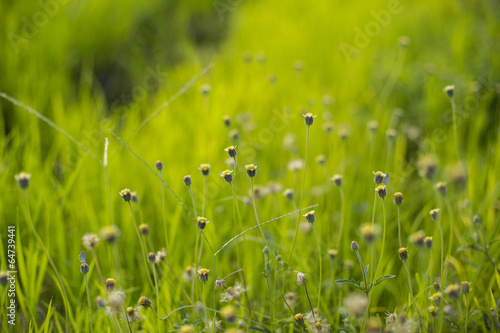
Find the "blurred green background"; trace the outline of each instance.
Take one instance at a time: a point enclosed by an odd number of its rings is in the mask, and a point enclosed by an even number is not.
[[[218,174],[227,167],[224,147],[237,143],[239,169],[235,178],[245,228],[255,225],[252,208],[243,204],[248,201],[250,183],[241,167],[249,162],[258,165],[256,183],[265,188],[271,180],[298,193],[300,176],[286,168],[291,159],[304,158],[306,128],[301,113],[312,112],[317,115],[311,133],[303,208],[315,203],[325,266],[325,289],[330,287],[326,249],[335,247],[340,213],[339,193],[325,177],[338,173],[344,176],[346,236],[338,250],[337,277],[346,275],[342,261],[356,259],[349,247],[351,239],[361,240],[360,225],[371,219],[373,190],[372,171],[390,172],[389,197],[396,191],[404,191],[403,230],[405,237],[421,229],[432,236],[436,231],[428,210],[443,205],[431,186],[438,180],[448,181],[450,197],[466,243],[479,242],[476,230],[463,208],[465,195],[464,183],[468,184],[472,210],[482,215],[486,235],[492,232],[499,213],[496,188],[500,172],[499,139],[500,3],[492,0],[439,2],[387,1],[186,1],[16,1],[0,1],[0,91],[14,97],[48,117],[102,160],[105,136],[110,139],[109,170],[113,218],[123,233],[118,244],[129,304],[142,295],[155,296],[144,279],[147,273],[138,269],[142,258],[128,208],[117,193],[125,187],[137,191],[140,199],[136,216],[150,225],[155,251],[164,247],[160,182],[156,176],[114,138],[111,131],[122,137],[152,168],[156,160],[164,162],[164,179],[191,210],[191,199],[181,177],[192,174],[194,195],[200,208],[203,196],[203,179],[198,169],[200,163],[210,163],[206,234],[216,249],[234,235],[231,191]],[[0,204],[2,241],[5,246],[7,225],[19,224],[18,233],[18,329],[43,326],[51,299],[55,317],[43,330],[64,321],[64,308],[51,270],[25,221],[23,196],[13,177],[22,170],[32,174],[29,196],[31,215],[66,282],[74,319],[73,330],[85,326],[86,294],[78,259],[83,234],[98,231],[110,222],[103,165],[60,133],[24,110],[1,98],[0,103],[0,182],[4,190]],[[450,279],[473,281],[477,310],[488,312],[499,296],[500,278],[479,252],[457,252]],[[179,275],[193,260],[196,226],[168,190],[166,198],[170,262]],[[376,290],[373,303],[379,314],[404,305],[408,297],[402,267],[398,258],[396,209],[388,199],[388,258],[383,271],[398,275],[391,288]],[[262,240],[254,230],[247,239],[245,270],[251,301],[265,313],[263,266]],[[316,295],[317,255],[312,232],[300,234],[291,269],[310,273],[312,295]],[[294,210],[280,191],[257,200],[262,222]],[[264,228],[286,259],[296,219],[292,216]],[[449,100],[441,89],[448,84],[455,84],[459,146],[468,173],[467,177],[457,163]],[[161,277],[162,315],[178,307],[181,296],[172,276]],[[425,249],[410,248],[410,265],[415,276],[417,293],[426,287],[423,276],[427,268]],[[115,275],[110,247],[102,242],[96,247],[105,276]],[[236,269],[234,248],[228,248],[218,260],[221,277]],[[307,300],[289,272],[284,289],[300,292],[298,311],[307,311]],[[104,291],[91,264],[90,280],[93,298]],[[435,161],[437,168],[433,180],[426,180],[419,171]],[[149,311],[143,327],[154,331],[155,320]],[[325,170],[313,160],[320,154],[327,156]],[[101,310],[94,319],[104,327],[109,324]],[[157,109],[157,116],[136,132],[137,127]],[[222,115],[231,115],[233,122],[229,129],[223,125]],[[211,255],[205,251],[201,265],[211,266]],[[370,121],[377,121],[378,131],[370,132],[367,128]],[[500,258],[496,243],[490,248],[497,262]],[[375,222],[382,224],[382,212],[379,205]],[[201,92],[205,83],[212,89],[205,97]],[[429,305],[426,297],[418,299],[423,309]],[[368,258],[369,250],[361,244],[361,253]],[[5,252],[2,256],[1,269],[6,269]],[[434,258],[438,258],[438,246],[433,247]],[[333,132],[324,131],[332,122]],[[230,136],[237,129],[239,139]],[[440,263],[433,261],[435,273]]]

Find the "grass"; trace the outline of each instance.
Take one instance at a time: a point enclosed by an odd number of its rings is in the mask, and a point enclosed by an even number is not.
[[[325,331],[325,327],[354,331],[408,328],[431,332],[478,332],[499,324],[500,275],[499,204],[500,195],[499,84],[498,6],[486,0],[475,3],[399,3],[402,9],[361,47],[356,46],[356,29],[376,21],[372,13],[388,10],[388,2],[363,0],[355,5],[341,2],[241,2],[220,16],[212,1],[152,1],[146,4],[125,0],[122,4],[69,2],[16,51],[6,33],[0,39],[2,50],[0,65],[0,184],[4,191],[0,208],[0,272],[9,270],[9,226],[16,225],[16,326],[8,326],[3,315],[2,331],[62,332],[85,331],[154,331],[160,324],[164,330],[199,329],[221,317],[222,329],[242,327],[246,330]],[[18,2],[0,4],[7,17],[0,24],[6,32],[22,34],[23,22],[41,9],[37,3]],[[97,296],[109,301],[102,279],[115,278],[116,289],[127,294],[115,317],[95,302]],[[401,207],[377,198],[372,172],[380,170],[391,175],[386,187],[388,199],[398,191],[405,195]],[[96,233],[101,239],[88,253],[89,272],[83,277],[79,269],[83,235]],[[140,320],[123,320],[124,308],[135,307],[141,295],[153,299],[151,308],[143,307]],[[221,294],[240,290],[230,303],[235,306],[236,320],[225,320]],[[434,281],[441,284],[442,299],[436,313],[428,312]],[[147,263],[146,244],[156,252],[166,247],[167,257],[157,264]],[[384,232],[367,244],[359,227],[366,223]],[[32,174],[25,198],[14,176],[22,171]],[[140,206],[125,203],[118,193],[126,187],[137,193]],[[340,43],[352,44],[360,51],[348,60],[339,48]],[[471,281],[470,291],[456,297],[448,293],[465,281]],[[120,231],[112,242],[107,242],[101,230],[114,225]],[[2,310],[7,306],[9,285],[1,273]],[[209,280],[202,285],[195,272],[202,267],[210,268]],[[296,271],[307,274],[307,294],[296,282]],[[256,176],[246,180],[244,165],[259,165]],[[432,236],[433,246],[427,249],[414,235]],[[219,173],[234,169],[234,182],[228,185]],[[195,221],[199,213],[210,221],[201,232]],[[224,147],[237,146],[238,158],[229,159]],[[302,215],[313,208],[317,221],[309,224]],[[148,239],[139,233],[138,225],[146,222],[150,231]],[[440,219],[434,223],[428,212],[441,206]],[[316,115],[313,124],[305,128],[303,113]],[[215,291],[214,284],[219,277],[227,277],[227,285]],[[360,270],[351,264],[362,258],[371,265]],[[403,261],[398,258],[399,248],[408,248],[409,257]],[[444,197],[434,186],[444,180],[447,190]],[[293,304],[285,304],[285,293],[297,293]],[[210,163],[210,173],[203,175],[199,169],[202,163]],[[298,326],[293,315],[303,313],[304,326]],[[385,321],[385,311],[398,315],[394,322]],[[452,99],[442,88],[455,85]],[[396,276],[371,287],[381,276]],[[398,43],[402,35],[410,37],[409,45]],[[185,189],[184,175],[191,175],[192,183]],[[293,189],[292,199],[280,194],[286,189]],[[356,252],[349,250],[352,240],[360,244]],[[300,159],[295,170],[289,170],[287,164]],[[357,282],[362,289],[351,283],[337,284],[338,279]],[[336,174],[340,183],[324,183]],[[314,156],[325,155],[321,163],[314,163]]]

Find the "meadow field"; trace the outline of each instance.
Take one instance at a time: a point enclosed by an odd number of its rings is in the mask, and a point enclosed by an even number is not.
[[[500,332],[500,4],[497,0],[453,1],[360,0],[355,2],[330,1],[156,0],[147,1],[43,0],[39,2],[1,0],[0,5],[0,186],[4,189],[0,202],[0,323],[2,332],[455,332]]]

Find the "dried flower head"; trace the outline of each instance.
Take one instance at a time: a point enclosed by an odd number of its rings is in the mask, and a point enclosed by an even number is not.
[[[453,306],[451,305],[447,305],[443,308],[443,312],[446,316],[451,318],[452,317],[455,315],[455,310]]]
[[[470,288],[471,282],[466,281],[462,281],[461,284],[461,290],[463,294],[468,294],[470,292]]]
[[[82,241],[83,245],[87,250],[91,250],[93,248],[97,245],[99,241],[99,237],[96,235],[92,233],[87,233],[82,237]]]
[[[29,187],[29,183],[31,176],[31,174],[24,172],[20,172],[14,176],[15,180],[17,180],[18,184],[18,185],[21,189],[25,189]]]
[[[109,302],[113,307],[118,308],[119,308],[125,304],[126,296],[126,295],[124,292],[120,291],[114,291],[110,294],[109,298]]]
[[[204,176],[208,176],[209,175],[210,167],[211,167],[210,164],[209,164],[203,163],[205,164],[200,164],[199,170],[200,170],[202,175]]]
[[[453,85],[448,85],[444,87],[443,90],[449,98],[452,98],[454,96],[454,92],[455,86]]]
[[[138,301],[138,305],[143,306],[141,307],[149,308],[151,306],[152,302],[150,299],[144,296],[141,296]]]
[[[102,238],[107,242],[110,244],[112,244],[119,238],[120,234],[120,230],[114,225],[103,227],[100,232]]]
[[[310,113],[305,113],[307,114],[303,114],[305,124],[308,126],[312,125],[314,121],[314,118],[317,116]]]
[[[446,182],[441,181],[435,184],[435,189],[443,196],[447,194],[447,191]]]
[[[136,191],[132,191],[131,194],[131,198],[132,202],[136,202],[136,203],[139,201],[139,197]]]
[[[156,263],[159,263],[163,261],[167,256],[167,252],[165,248],[162,248],[161,250],[156,253]]]
[[[438,208],[434,208],[436,209],[433,209],[429,212],[431,217],[434,221],[438,221],[440,217],[440,213],[439,215],[440,209]]]
[[[233,171],[228,170],[224,170],[220,175],[226,182],[231,183],[233,179],[232,173]]]
[[[247,164],[249,165],[245,165],[246,170],[249,177],[255,177],[256,173],[257,166],[256,166],[253,164]]]
[[[183,181],[186,186],[190,186],[192,183],[191,175],[187,175],[183,177]]]
[[[393,200],[396,205],[400,206],[403,202],[403,193],[399,192],[395,192],[397,193],[394,193]]]
[[[332,178],[332,180],[336,186],[341,186],[342,184],[342,180],[343,176],[338,174],[335,174]]]
[[[378,185],[375,189],[375,190],[380,198],[385,198],[385,197],[387,194],[386,189],[386,185]]]
[[[386,135],[387,139],[392,140],[397,137],[397,131],[394,129],[387,129],[386,131]]]
[[[354,262],[352,260],[348,259],[346,260],[344,260],[344,266],[347,271],[350,271],[354,266]]]
[[[115,289],[115,280],[111,278],[107,278],[105,282],[105,288],[106,292],[110,293],[114,291]]]
[[[236,141],[239,140],[240,137],[239,132],[237,129],[233,129],[228,133],[229,137],[232,141]]]
[[[150,231],[148,224],[140,224],[138,227],[139,230],[141,234],[145,236],[149,235]]]
[[[408,258],[408,248],[400,248],[398,251],[399,258],[402,260],[407,260]]]
[[[203,283],[208,281],[209,277],[209,270],[204,268],[200,268],[202,269],[198,270],[198,276],[200,281],[203,282]]]
[[[197,224],[198,228],[203,229],[201,230],[205,229],[207,223],[208,225],[209,221],[208,222],[207,218],[199,216],[198,218],[197,216]]]
[[[307,222],[312,223],[314,223],[316,219],[314,214],[315,212],[316,211],[312,210],[303,215],[306,218]]]
[[[343,302],[348,314],[352,316],[357,317],[363,315],[368,305],[368,298],[364,294],[357,292],[352,292],[354,293],[350,293],[347,297],[343,299]]]
[[[307,274],[299,272],[296,272],[297,274],[296,278],[297,282],[297,283],[300,287],[303,283],[305,283],[307,275]]]
[[[216,290],[220,288],[221,289],[225,287],[227,283],[226,282],[224,279],[221,279],[217,278],[215,284],[215,288]]]
[[[396,322],[397,318],[396,309],[393,313],[386,311],[386,323],[388,324],[392,324]]]
[[[237,153],[236,146],[230,146],[224,149],[224,151],[226,151],[228,153],[229,157],[234,158],[236,157]]]
[[[245,288],[239,283],[237,281],[234,286],[226,288],[225,292],[221,293],[221,302],[229,302],[235,300],[239,300],[240,296],[245,292]]]
[[[131,192],[128,188],[125,189],[119,192],[120,195],[125,202],[130,202],[132,197]]]

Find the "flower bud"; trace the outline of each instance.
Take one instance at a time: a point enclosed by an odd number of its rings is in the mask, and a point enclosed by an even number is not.
[[[326,162],[326,158],[325,155],[318,155],[315,160],[318,164],[323,166],[323,164],[324,166]]]
[[[431,217],[434,221],[438,221],[440,217],[439,211],[441,210],[438,208],[436,208],[434,209],[429,212],[431,216]]]
[[[29,187],[29,181],[32,175],[25,172],[20,172],[20,173],[15,175],[14,178],[18,181],[18,185],[21,189],[25,189]]]
[[[105,291],[109,293],[114,291],[115,289],[115,280],[110,278],[107,278],[105,282]]]
[[[285,189],[283,193],[283,194],[288,200],[292,201],[294,198],[294,194],[292,189]]]
[[[163,164],[162,162],[158,160],[155,165],[156,169],[159,171],[161,171],[163,168]]]
[[[399,192],[398,192],[394,193],[394,195],[393,200],[396,205],[400,206],[403,202],[403,193]]]
[[[225,170],[219,175],[224,178],[224,179],[227,183],[231,183],[233,179],[232,173],[233,172],[229,170]]]
[[[124,201],[126,202],[130,202],[132,198],[132,197],[131,193],[129,189],[125,189],[119,192],[119,193]]]
[[[230,146],[224,149],[228,154],[230,156],[228,157],[235,158],[237,154],[236,147],[237,146]]]
[[[461,290],[463,294],[468,294],[470,292],[470,288],[471,282],[466,281],[462,281],[461,284]]]
[[[200,92],[203,94],[201,95],[208,96],[211,91],[212,87],[208,84],[202,84],[200,88]]]
[[[332,177],[332,180],[336,186],[341,186],[342,184],[342,177],[344,176],[337,174]]]
[[[408,248],[401,248],[398,250],[399,258],[404,261],[408,259]]]
[[[438,282],[434,282],[433,285],[433,289],[436,291],[440,291],[441,288],[439,283]]]
[[[299,313],[295,315],[294,318],[295,323],[299,326],[303,326],[304,324],[304,318],[302,314],[300,313]]]
[[[310,211],[303,215],[306,218],[307,222],[312,223],[314,223],[316,219],[315,218],[315,214],[314,216],[315,211],[313,210],[311,211]]]
[[[352,241],[351,245],[351,249],[354,251],[358,251],[359,247],[358,243],[356,241]]]
[[[223,307],[220,311],[222,318],[223,318],[230,323],[234,323],[237,317],[236,318],[236,314],[234,306],[230,305]]]
[[[80,270],[82,274],[87,274],[89,271],[89,265],[86,263],[81,263]]]
[[[192,183],[191,175],[187,175],[183,177],[183,181],[186,186],[190,186]]]
[[[155,253],[151,252],[149,254],[148,252],[147,259],[149,263],[155,263],[156,257]]]
[[[445,86],[443,90],[449,98],[452,98],[454,95],[454,90],[455,86],[453,85],[448,85],[446,86]]]
[[[424,242],[426,247],[430,249],[432,248],[433,244],[433,242],[432,237],[428,236],[426,238],[425,236]]]
[[[444,292],[450,298],[454,299],[458,299],[460,295],[459,290],[459,286],[456,284],[452,284],[447,287],[446,288]]]
[[[138,306],[139,305],[143,307],[148,308],[151,306],[152,302],[150,299],[144,296],[141,296],[138,302]]]
[[[253,164],[247,164],[249,165],[245,165],[246,170],[249,177],[255,177],[256,173],[257,166],[256,166]]]
[[[439,308],[434,305],[428,307],[429,314],[434,317],[437,316],[438,309]]]
[[[223,122],[226,127],[230,127],[232,122],[231,119],[232,118],[228,115],[224,115],[223,118]]]
[[[304,121],[307,126],[309,126],[313,124],[314,119],[316,116],[311,113],[307,113],[303,115],[304,117]]]
[[[96,306],[99,309],[101,309],[105,307],[105,303],[104,299],[100,296],[97,296],[95,300]]]
[[[338,253],[339,252],[335,249],[329,249],[328,251],[328,255],[331,260],[333,260],[337,257]]]
[[[138,228],[141,234],[145,236],[149,235],[150,231],[148,224],[142,224],[138,226]]]
[[[378,185],[376,189],[375,187],[375,190],[380,198],[385,198],[385,197],[387,194],[386,190],[386,186],[384,185],[379,185],[379,187]]]
[[[209,175],[210,167],[211,167],[210,164],[201,164],[199,168],[199,171],[200,169],[202,175],[204,176],[208,176]]]
[[[446,183],[441,181],[437,183],[436,182],[435,188],[442,196],[446,195],[447,193]]]
[[[208,218],[203,217],[197,217],[197,224],[198,228],[202,230],[205,229],[207,223],[209,223],[210,222],[206,219]]]
[[[208,281],[209,277],[209,270],[204,268],[203,268],[199,270],[198,271],[198,276],[200,281],[204,283]]]
[[[381,171],[376,171],[378,172],[373,172],[374,176],[374,182],[378,185],[382,184],[382,183],[384,180],[386,174],[385,174]]]

